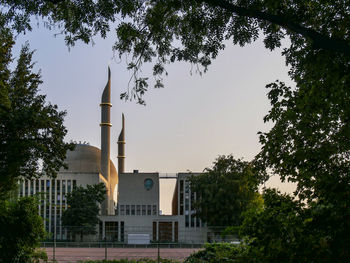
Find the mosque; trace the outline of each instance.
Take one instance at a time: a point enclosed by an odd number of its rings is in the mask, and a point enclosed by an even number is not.
[[[110,69],[108,69],[108,81],[102,95],[101,104],[101,149],[87,144],[77,144],[74,150],[67,152],[66,161],[68,169],[61,168],[56,179],[45,177],[30,181],[26,180],[20,184],[19,196],[29,196],[39,192],[45,193],[46,198],[40,202],[39,213],[44,219],[46,231],[56,236],[56,240],[67,240],[69,232],[61,223],[62,212],[67,209],[66,194],[72,191],[77,186],[83,186],[104,183],[107,190],[106,198],[101,207],[97,235],[93,237],[86,237],[92,240],[99,240],[103,239],[131,244],[147,244],[154,241],[167,242],[194,243],[202,243],[207,241],[208,230],[205,224],[195,214],[193,204],[197,195],[191,191],[187,179],[190,173],[178,173],[174,176],[176,183],[171,204],[172,210],[171,215],[161,215],[159,206],[160,202],[160,174],[156,172],[144,173],[137,170],[130,172],[125,172],[125,118],[122,114],[122,128],[117,142],[118,148],[118,163],[116,168],[110,157],[110,150],[111,106],[111,78]]]

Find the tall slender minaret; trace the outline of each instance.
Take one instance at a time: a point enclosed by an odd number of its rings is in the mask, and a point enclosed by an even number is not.
[[[109,66],[108,69],[108,81],[102,95],[101,104],[100,103],[101,109],[101,125],[100,123],[101,129],[101,173],[104,178],[110,183],[110,128],[112,125],[110,121],[110,108],[112,107],[111,100],[111,78],[110,80],[111,74]],[[111,189],[106,189],[109,191]]]
[[[118,173],[124,173],[125,171],[125,123],[124,114],[122,114],[122,129],[118,138],[118,157],[117,155],[118,161]]]

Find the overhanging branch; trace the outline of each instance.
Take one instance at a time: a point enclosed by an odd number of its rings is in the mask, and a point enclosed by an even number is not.
[[[306,38],[312,41],[313,45],[318,48],[350,55],[350,46],[348,42],[343,40],[332,38],[321,34],[313,29],[307,28],[299,24],[295,23],[291,21],[287,18],[279,15],[270,14],[256,10],[246,8],[235,5],[224,0],[199,0],[213,7],[219,7],[239,15],[266,21],[280,26],[286,29],[301,35]]]

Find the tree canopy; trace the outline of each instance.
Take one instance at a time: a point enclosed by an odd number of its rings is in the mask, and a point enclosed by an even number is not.
[[[29,179],[36,178],[44,174],[51,176],[55,176],[60,167],[64,165],[64,160],[67,149],[72,148],[70,144],[66,144],[63,140],[67,132],[63,124],[63,118],[66,112],[61,112],[57,110],[57,106],[46,102],[45,95],[38,94],[38,88],[41,83],[40,74],[33,72],[32,52],[29,49],[28,44],[24,45],[20,53],[15,69],[11,70],[12,57],[11,52],[14,42],[12,35],[10,30],[0,24],[0,92],[0,163],[0,198],[7,198],[10,191],[17,187],[17,181],[20,179]]]
[[[214,227],[219,226],[239,226],[242,221],[242,214],[248,207],[258,205],[259,195],[257,189],[259,182],[253,171],[251,164],[239,159],[234,159],[232,155],[224,156],[218,157],[214,163],[213,168],[207,168],[205,172],[199,175],[192,175],[189,180],[192,193],[196,193],[196,200],[194,206],[197,215],[210,226]]]
[[[125,98],[131,96],[137,98],[140,103],[144,103],[142,96],[148,87],[148,76],[142,76],[140,70],[144,63],[153,63],[153,73],[156,78],[155,87],[163,87],[162,77],[166,73],[166,65],[175,61],[185,61],[196,65],[199,71],[206,71],[211,62],[228,43],[244,45],[256,40],[259,36],[263,36],[266,48],[273,49],[281,46],[282,39],[290,39],[290,45],[283,51],[287,63],[291,68],[291,78],[298,83],[296,75],[300,76],[309,70],[304,64],[305,59],[314,62],[316,58],[318,62],[324,64],[323,57],[332,57],[339,63],[347,64],[350,56],[350,15],[347,0],[329,1],[300,1],[292,0],[276,1],[266,0],[262,1],[232,0],[147,0],[118,0],[114,1],[104,0],[80,0],[74,1],[58,0],[15,1],[0,0],[3,7],[2,15],[10,26],[19,33],[31,29],[31,20],[34,16],[41,17],[48,28],[56,27],[60,33],[64,34],[67,45],[73,45],[77,41],[91,42],[96,34],[106,38],[107,32],[111,30],[112,23],[117,23],[116,28],[117,39],[113,48],[120,56],[127,55],[130,61],[128,68],[132,70],[135,84],[131,94],[127,92],[121,96]],[[321,72],[314,72],[316,79],[324,74],[324,66],[320,65]]]
[[[85,188],[81,186],[74,188],[72,192],[67,194],[67,200],[68,208],[63,212],[62,219],[62,225],[66,227],[68,231],[72,233],[75,240],[75,234],[80,234],[81,240],[82,240],[84,234],[95,234],[97,225],[99,221],[98,216],[100,209],[99,205],[104,201],[106,192],[105,184],[101,183],[96,185],[89,185]]]
[[[39,260],[36,261],[32,260],[38,256],[45,259],[45,253],[39,254],[36,249],[40,246],[40,241],[45,237],[45,233],[43,221],[39,214],[39,201],[31,197],[26,197],[14,202],[10,202],[6,200],[0,200],[0,262],[8,263],[21,262],[39,262]]]

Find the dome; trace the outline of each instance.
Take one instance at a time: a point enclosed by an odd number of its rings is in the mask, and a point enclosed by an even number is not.
[[[65,162],[68,166],[68,169],[61,168],[59,172],[82,173],[100,173],[101,169],[100,168],[101,150],[98,148],[90,145],[82,144],[76,144],[74,151],[67,151]],[[112,161],[110,161],[110,168],[111,176],[117,175],[116,169]]]

